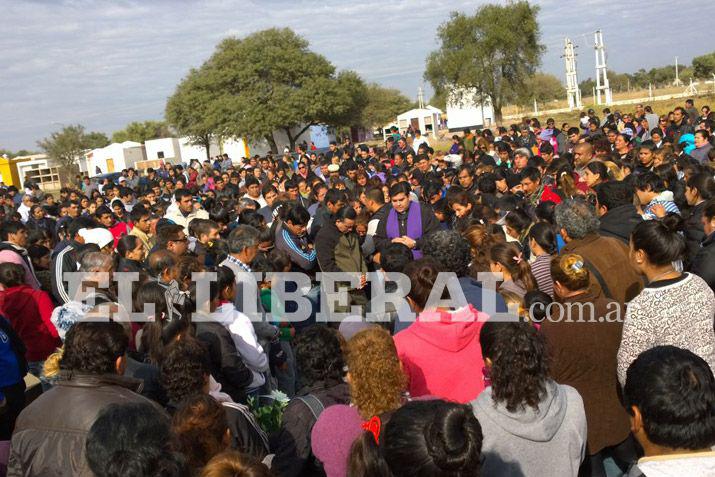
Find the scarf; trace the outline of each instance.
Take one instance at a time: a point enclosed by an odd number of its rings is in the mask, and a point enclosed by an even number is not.
[[[414,240],[421,238],[422,233],[421,209],[419,203],[411,203],[407,212],[406,235]],[[398,214],[395,209],[391,209],[387,217],[386,230],[388,238],[393,239],[401,236],[399,224]],[[416,260],[422,257],[422,253],[415,248],[412,251],[413,258]]]

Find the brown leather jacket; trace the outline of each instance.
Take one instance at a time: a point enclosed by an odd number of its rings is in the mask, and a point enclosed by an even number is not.
[[[554,308],[554,317],[542,322],[540,330],[547,340],[551,359],[550,375],[556,382],[574,387],[582,397],[588,426],[588,454],[593,455],[609,446],[615,446],[627,438],[630,430],[628,416],[618,398],[617,357],[623,325],[618,319],[624,319],[624,308],[613,300],[587,292],[561,300],[563,306]]]
[[[107,405],[115,403],[146,402],[154,403],[136,393],[141,390],[142,381],[117,375],[96,375],[66,374],[58,384],[31,403],[18,417],[11,443],[11,453],[7,477],[22,476],[93,476],[85,457],[85,441],[90,428],[101,410]],[[159,412],[165,413],[158,405],[154,404]]]

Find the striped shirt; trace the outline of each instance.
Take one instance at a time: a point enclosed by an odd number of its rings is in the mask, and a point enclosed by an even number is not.
[[[666,213],[675,213],[679,215],[681,213],[678,207],[674,202],[672,192],[668,191],[664,191],[648,203],[644,209],[642,216],[644,220],[655,220],[659,218],[656,215],[652,210],[655,205],[662,205],[664,208]]]
[[[553,298],[554,294],[553,289],[553,282],[550,270],[550,265],[552,256],[547,254],[539,255],[531,264],[531,270],[536,280],[539,290],[549,295]]]

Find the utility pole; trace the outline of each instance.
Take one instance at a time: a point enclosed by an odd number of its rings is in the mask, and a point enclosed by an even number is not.
[[[683,84],[679,77],[679,71],[678,58],[676,55],[675,60],[675,79],[673,83],[674,86],[682,86]]]
[[[596,69],[596,103],[599,105],[603,104],[610,105],[612,102],[612,94],[607,75],[606,57],[605,52],[605,47],[601,30],[597,30],[594,35],[595,41]],[[603,95],[603,102],[602,99],[602,93]]]
[[[564,54],[566,74],[566,85],[567,99],[571,110],[582,108],[581,93],[578,84],[576,64],[576,56],[573,43],[570,38],[565,38],[564,43]]]

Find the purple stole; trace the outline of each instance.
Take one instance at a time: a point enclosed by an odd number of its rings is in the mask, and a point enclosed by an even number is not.
[[[411,202],[407,212],[406,231],[406,235],[414,240],[421,238],[422,234],[421,207],[418,202]],[[398,214],[395,209],[391,209],[388,215],[386,225],[386,233],[389,239],[401,237],[399,225]],[[422,258],[422,252],[416,248],[411,250],[414,260]]]

